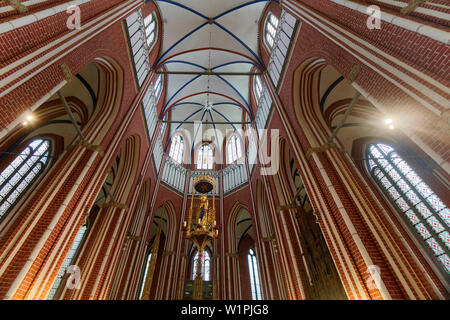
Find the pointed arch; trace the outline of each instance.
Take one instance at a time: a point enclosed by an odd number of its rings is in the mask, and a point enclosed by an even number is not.
[[[95,58],[93,62],[95,63],[99,70],[99,87],[96,107],[94,108],[94,112],[84,131],[87,136],[92,137],[91,143],[99,145],[117,118],[122,102],[124,86],[124,73],[122,67],[113,59],[106,56]]]

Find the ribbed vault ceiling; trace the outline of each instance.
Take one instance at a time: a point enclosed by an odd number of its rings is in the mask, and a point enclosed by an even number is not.
[[[244,116],[247,112],[253,119],[249,106],[249,75],[199,75],[190,73],[210,71],[217,73],[249,73],[253,70],[260,71],[260,63],[258,43],[258,25],[262,13],[269,0],[252,1],[238,0],[234,1],[212,0],[208,1],[176,0],[157,0],[163,21],[162,48],[157,64],[157,71],[162,71],[164,66],[168,72],[188,73],[186,74],[166,74],[168,87],[165,99],[164,111],[169,113],[171,120],[182,121],[239,122],[245,120]],[[220,124],[216,126],[218,139],[212,139],[222,144],[220,136],[225,134],[227,129],[242,128],[242,124]],[[193,132],[193,124],[176,124],[172,123],[170,127],[172,134],[178,127]],[[208,110],[204,107],[208,100],[212,108]]]

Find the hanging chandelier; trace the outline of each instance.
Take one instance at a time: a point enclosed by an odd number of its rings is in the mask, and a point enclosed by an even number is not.
[[[218,229],[216,225],[215,206],[215,186],[216,182],[214,178],[210,176],[202,175],[193,179],[193,190],[188,217],[188,221],[184,221],[184,226],[186,233],[186,237],[192,241],[197,248],[198,256],[198,262],[196,266],[196,275],[194,281],[194,286],[193,299],[200,301],[203,297],[202,263],[205,248],[212,239],[218,237]],[[199,193],[199,205],[194,207],[194,200],[196,191]],[[210,205],[207,194],[212,191],[212,201]]]

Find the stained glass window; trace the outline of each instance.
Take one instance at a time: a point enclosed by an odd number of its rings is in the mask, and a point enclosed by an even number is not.
[[[182,137],[178,134],[172,138],[171,148],[170,149],[169,156],[177,162],[181,164],[183,159],[184,147],[184,142]]]
[[[450,211],[442,201],[433,191],[392,147],[385,144],[379,143],[369,145],[367,151],[368,166],[372,175],[382,188],[392,200],[404,219],[410,224],[412,228],[418,235],[418,239],[422,240],[430,255],[447,275],[450,275],[450,261],[449,257],[450,241],[449,237],[450,221]]]
[[[258,268],[257,259],[255,251],[252,249],[250,249],[247,257],[248,259],[248,264],[250,276],[250,282],[251,286],[252,298],[254,300],[262,300],[262,294],[261,290],[259,273]]]
[[[80,229],[67,255],[59,272],[51,290],[47,298],[49,300],[53,299],[62,281],[67,269],[72,263],[75,255],[79,248],[81,244],[87,229],[87,225],[83,225]]]
[[[239,137],[235,134],[230,137],[230,138],[227,144],[227,163],[231,164],[232,163],[242,157],[242,152],[241,145]]]
[[[148,255],[147,260],[145,266],[145,268],[140,290],[139,297],[141,298],[143,293],[146,279],[149,266],[151,259],[152,252],[151,254],[151,251]]]
[[[156,41],[156,18],[154,14],[155,13],[152,13],[145,18],[144,21],[145,32],[147,45],[148,49],[150,50],[153,45]]]
[[[255,96],[257,103],[258,103],[262,94],[263,87],[262,84],[261,79],[259,75],[255,75],[257,76],[254,76],[254,90]]]
[[[210,281],[210,257],[209,252],[205,250],[202,258],[201,273],[202,279],[205,281]],[[193,258],[192,279],[196,280],[195,279],[197,271],[198,259],[199,261],[198,254],[198,250]]]
[[[20,154],[16,156],[12,162],[0,173],[0,219],[6,215],[7,213],[14,205],[25,191],[39,175],[44,169],[48,163],[48,159],[50,155],[50,141],[45,139],[33,139],[28,145]]]
[[[278,18],[273,15],[272,13],[269,13],[267,18],[266,21],[264,31],[264,39],[266,44],[270,51],[272,49],[275,41],[275,37],[276,35],[279,22]]]
[[[208,144],[204,144],[198,149],[197,164],[197,169],[212,169],[213,167],[213,151],[212,147]]]

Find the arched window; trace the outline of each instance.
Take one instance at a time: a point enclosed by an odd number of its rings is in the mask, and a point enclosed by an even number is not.
[[[450,262],[449,258],[450,238],[449,230],[450,224],[450,211],[443,202],[395,150],[391,146],[380,143],[369,145],[367,149],[367,160],[371,175],[393,202],[403,218],[415,233],[420,236],[416,237],[424,244],[433,260],[441,267],[448,276],[450,273]]]
[[[169,156],[177,162],[181,164],[183,159],[184,147],[184,142],[182,136],[178,134],[172,138],[171,148],[170,149]]]
[[[230,138],[227,144],[227,163],[231,164],[232,163],[242,157],[242,152],[240,140],[236,134],[235,134],[230,137]]]
[[[68,268],[72,263],[75,255],[79,248],[82,242],[87,229],[87,225],[85,223],[80,229],[66,257],[54,283],[47,298],[49,300],[53,299],[59,287]]]
[[[208,144],[204,144],[199,148],[198,152],[197,161],[197,169],[212,169],[213,167],[213,151],[212,147]]]
[[[0,219],[4,217],[20,197],[35,180],[45,168],[48,163],[48,159],[50,154],[50,141],[45,139],[33,139],[28,145],[19,155],[15,157],[13,161],[0,173]]]
[[[278,25],[279,25],[279,21],[277,17],[276,17],[271,13],[269,13],[265,23],[264,30],[264,37],[265,43],[269,50],[269,52],[273,48],[277,31]]]
[[[149,14],[144,20],[145,33],[148,50],[150,50],[155,42],[156,42],[156,17],[154,13]]]
[[[210,281],[210,256],[207,250],[204,250],[202,260],[202,267],[201,271],[202,279],[205,281]],[[193,264],[192,262],[193,267],[192,270],[192,279],[194,279],[195,280],[198,262],[198,251],[197,251],[193,259]]]
[[[263,88],[261,80],[259,75],[255,75],[257,76],[254,76],[254,91],[256,100],[258,103],[261,97]]]
[[[160,73],[157,78],[153,86],[153,90],[155,99],[155,103],[157,103],[160,97],[162,90],[162,76]]]
[[[142,279],[140,292],[139,294],[139,298],[142,298],[143,291],[144,289],[145,283],[147,276],[149,266],[151,259],[152,254],[151,251],[148,255],[147,260],[145,266],[144,274]]]
[[[254,250],[250,248],[248,255],[248,264],[250,276],[250,280],[252,295],[252,299],[255,300],[262,300],[262,296],[260,282],[258,267],[256,254]]]

